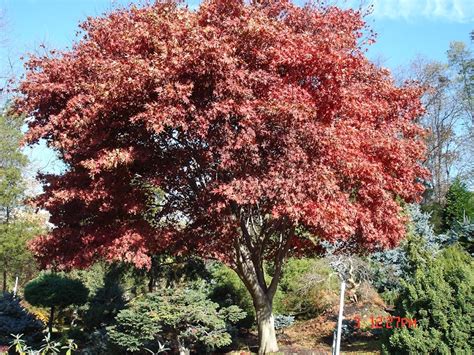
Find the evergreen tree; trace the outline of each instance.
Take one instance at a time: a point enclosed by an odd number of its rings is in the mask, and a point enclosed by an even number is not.
[[[456,179],[451,185],[446,196],[446,203],[442,215],[444,231],[447,231],[455,226],[457,222],[463,223],[473,219],[474,217],[474,194],[468,190],[466,185],[460,179]]]
[[[391,290],[397,290],[400,286],[400,282],[404,277],[408,271],[410,262],[407,258],[407,248],[411,248],[404,240],[399,247],[375,253],[371,255],[371,259],[374,276],[373,282],[380,292]],[[420,206],[415,204],[406,205],[406,211],[410,218],[411,222],[409,226],[409,235],[417,236],[423,241],[425,248],[432,254],[436,252],[440,247],[445,238],[435,234],[433,227],[430,221],[430,214],[423,212]]]
[[[35,264],[31,254],[26,247],[27,241],[42,231],[41,222],[37,215],[27,211],[23,205],[23,201],[25,197],[26,182],[22,175],[22,171],[28,163],[27,158],[20,149],[22,119],[15,116],[8,116],[0,113],[0,266],[2,270],[3,282],[2,288],[3,292],[7,291],[9,281],[11,281],[15,273],[26,272],[30,273]]]
[[[116,265],[111,265],[106,272],[103,278],[103,283],[94,293],[87,305],[83,318],[85,328],[89,330],[95,330],[112,324],[119,311],[125,308],[126,301],[123,288],[121,284],[122,271],[120,267],[116,267]]]

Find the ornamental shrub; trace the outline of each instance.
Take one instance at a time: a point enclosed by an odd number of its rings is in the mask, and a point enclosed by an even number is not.
[[[51,334],[52,330],[52,326],[54,321],[54,314],[55,308],[64,308],[71,305],[83,305],[87,300],[88,294],[88,290],[80,280],[71,279],[65,276],[58,274],[51,274],[43,274],[28,283],[25,287],[24,294],[26,301],[35,306],[46,307],[50,308],[50,315],[48,327]]]
[[[276,315],[274,318],[274,326],[276,330],[282,330],[289,327],[293,324],[295,320],[294,316],[288,315]]]
[[[131,352],[147,349],[156,350],[160,344],[164,344],[176,351],[191,348],[199,353],[228,345],[233,341],[228,331],[230,324],[234,324],[245,316],[245,312],[236,306],[219,308],[218,304],[209,300],[206,293],[202,290],[183,288],[170,288],[151,293],[132,301],[128,309],[120,311],[116,318],[116,325],[107,328],[109,337],[112,342]]]
[[[455,222],[451,228],[444,236],[445,244],[449,244],[457,242],[458,244],[472,256],[474,256],[474,220],[472,223],[467,221],[462,223],[460,222]]]
[[[125,301],[123,289],[118,283],[112,282],[106,282],[103,287],[100,288],[91,299],[83,316],[84,326],[89,330],[93,330],[98,329],[104,326],[111,325],[119,311],[125,308],[126,301]]]
[[[126,304],[126,300],[121,282],[122,273],[120,268],[112,266],[101,276],[103,282],[100,287],[96,288],[94,294],[90,297],[89,301],[85,307],[82,318],[85,329],[89,332],[112,325],[119,311],[125,308]]]
[[[27,337],[36,333],[41,332],[44,327],[42,323],[38,320],[21,305],[19,298],[15,298],[11,293],[5,293],[0,296],[0,344],[7,344],[10,339],[10,334],[23,334]]]
[[[324,312],[338,302],[339,279],[334,273],[327,260],[322,258],[318,259],[308,258],[300,259],[294,258],[290,258],[284,267],[283,274],[274,302],[274,312],[278,314],[289,314],[302,319],[308,319]]]
[[[401,282],[400,294],[396,304],[395,316],[416,319],[417,327],[393,329],[386,335],[384,349],[392,354],[429,354],[433,353],[442,354],[471,354],[473,349],[473,339],[471,329],[471,323],[474,312],[474,299],[472,290],[474,283],[473,262],[471,257],[458,246],[452,246],[443,250],[435,257],[426,249],[425,244],[421,238],[411,237],[407,244],[407,256],[410,266],[410,272],[407,279]]]
[[[252,299],[245,286],[236,273],[231,269],[225,265],[220,263],[215,263],[211,268],[212,280],[212,284],[209,297],[212,301],[217,303],[221,307],[228,307],[234,305],[236,305],[246,313],[245,317],[237,322],[236,325],[239,328],[251,328],[255,321],[255,313]]]
[[[396,292],[400,287],[400,283],[407,275],[409,264],[406,254],[406,240],[403,240],[399,247],[373,253],[370,257],[371,266],[373,275],[372,283],[377,289],[379,293]],[[431,254],[437,252],[444,243],[446,238],[442,235],[438,235],[434,232],[429,213],[424,212],[420,206],[415,204],[406,205],[406,211],[410,218],[411,222],[409,226],[409,235],[417,236],[423,240],[423,249],[428,249]]]

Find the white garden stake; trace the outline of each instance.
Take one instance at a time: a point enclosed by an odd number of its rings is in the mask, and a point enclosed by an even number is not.
[[[340,355],[340,348],[342,332],[343,309],[344,305],[344,303],[345,281],[343,280],[342,279],[341,285],[340,296],[339,313],[338,318],[337,331],[336,348],[335,355]]]
[[[16,276],[14,289],[13,292],[13,296],[16,297],[16,295],[18,287],[18,276]]]

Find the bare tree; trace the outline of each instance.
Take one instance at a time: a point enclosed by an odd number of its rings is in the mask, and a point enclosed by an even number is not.
[[[419,82],[426,90],[423,98],[426,111],[425,115],[420,119],[420,123],[430,131],[427,137],[427,158],[425,163],[432,175],[430,185],[431,194],[427,197],[427,202],[444,203],[445,195],[453,178],[463,173],[466,168],[463,164],[466,145],[465,132],[466,111],[463,101],[459,99],[459,81],[451,66],[447,64],[428,60],[418,57],[412,63],[409,70],[409,76]]]

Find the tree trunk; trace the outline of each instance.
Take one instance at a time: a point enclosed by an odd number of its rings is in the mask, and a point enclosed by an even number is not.
[[[52,306],[50,310],[50,316],[48,322],[48,330],[51,335],[52,333],[54,317],[54,306]]]
[[[274,325],[274,318],[272,312],[272,301],[267,300],[260,306],[256,306],[256,313],[258,326],[259,348],[258,354],[265,354],[274,352],[278,352],[278,347]]]
[[[276,223],[274,231],[270,228],[264,228],[263,223],[256,227],[251,210],[247,215],[244,209],[233,206],[236,218],[240,223],[241,234],[234,241],[235,252],[234,269],[246,287],[252,297],[257,319],[259,342],[259,354],[278,352],[278,347],[274,325],[274,318],[272,312],[273,299],[282,274],[282,268],[284,260],[287,255],[296,228],[284,220]],[[274,269],[271,281],[265,281],[264,259],[272,253]],[[258,221],[263,218],[254,217]]]
[[[258,354],[265,354],[278,352],[278,348],[272,310],[273,300],[281,274],[283,259],[287,252],[289,243],[287,242],[285,246],[280,249],[275,260],[275,270],[269,286],[265,280],[265,275],[260,256],[256,258],[251,257],[252,254],[242,245],[238,246],[237,253],[238,254],[236,271],[252,297],[257,319],[259,343],[259,349]]]
[[[155,286],[155,281],[154,274],[153,270],[151,270],[149,276],[148,288],[148,292],[150,293],[154,292]]]

